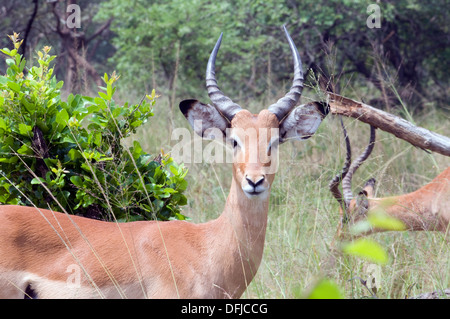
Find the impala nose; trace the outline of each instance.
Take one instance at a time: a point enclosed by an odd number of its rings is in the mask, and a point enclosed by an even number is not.
[[[253,187],[255,189],[264,182],[265,177],[260,175],[256,181],[252,180],[249,176],[247,176],[245,177],[249,185]]]
[[[258,196],[265,192],[267,189],[267,187],[264,182],[265,182],[265,176],[263,175],[259,175],[255,176],[245,175],[246,184],[245,182],[242,188],[248,197]]]

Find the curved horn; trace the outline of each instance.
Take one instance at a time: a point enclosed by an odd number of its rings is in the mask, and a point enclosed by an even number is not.
[[[290,46],[292,53],[294,64],[294,77],[292,86],[288,93],[282,98],[277,101],[276,103],[269,106],[268,110],[275,114],[280,122],[288,113],[292,111],[297,104],[300,98],[302,92],[303,86],[303,79],[302,63],[297,49],[285,26],[283,26],[285,34]]]
[[[217,82],[215,78],[215,64],[216,58],[222,39],[223,34],[222,32],[209,58],[206,71],[206,85],[209,96],[215,107],[230,121],[231,121],[235,114],[242,109],[239,105],[235,103],[221,92],[218,86]]]
[[[339,189],[339,185],[343,179],[346,175],[350,167],[351,161],[351,147],[349,138],[345,127],[341,116],[340,121],[343,133],[346,146],[346,158],[341,173],[337,174],[329,183],[329,188],[332,194],[336,199],[344,211],[346,210],[345,203],[343,203],[343,199],[342,194]]]
[[[342,183],[344,201],[348,210],[350,203],[351,199],[352,201],[353,195],[351,189],[351,183],[352,177],[355,172],[360,166],[369,156],[374,148],[376,135],[376,128],[371,125],[370,128],[371,129],[370,134],[370,139],[368,145],[364,151],[351,165],[345,177],[343,178]]]

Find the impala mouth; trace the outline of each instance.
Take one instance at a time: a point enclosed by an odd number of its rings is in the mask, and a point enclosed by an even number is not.
[[[250,199],[261,198],[267,196],[267,189],[260,189],[258,186],[257,189],[252,188],[254,187],[249,186],[245,187],[243,187],[243,191],[248,198]],[[253,189],[250,189],[251,188]]]
[[[259,191],[253,191],[251,192],[246,192],[248,195],[253,196],[257,196],[261,194],[262,192],[263,194],[263,191],[257,192]]]

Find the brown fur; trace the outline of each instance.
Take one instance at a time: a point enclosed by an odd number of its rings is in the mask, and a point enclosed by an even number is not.
[[[402,195],[384,198],[371,198],[373,195],[373,186],[364,190],[368,193],[369,201],[369,212],[378,207],[382,207],[387,214],[400,220],[405,224],[407,230],[429,230],[447,232],[450,222],[450,167],[448,167],[431,182],[414,192]],[[353,198],[350,204],[350,210],[351,214],[357,211],[356,202]],[[365,215],[353,215],[353,220],[357,221],[365,217]],[[374,231],[382,231],[380,228]]]

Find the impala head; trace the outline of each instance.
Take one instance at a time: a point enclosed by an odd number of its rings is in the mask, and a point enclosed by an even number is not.
[[[209,58],[206,71],[206,87],[213,105],[201,103],[197,100],[185,100],[180,103],[180,109],[191,125],[196,133],[205,138],[215,138],[222,139],[231,145],[234,153],[233,166],[233,176],[236,182],[240,184],[245,195],[250,198],[265,198],[269,192],[271,184],[274,178],[276,162],[276,153],[278,145],[289,139],[306,139],[312,136],[327,113],[326,104],[319,102],[313,102],[296,107],[301,95],[303,87],[303,76],[301,60],[297,49],[285,27],[283,27],[292,52],[294,64],[294,77],[292,87],[285,96],[258,114],[253,114],[234,102],[220,91],[215,76],[215,61],[222,39],[221,34]]]
[[[350,220],[354,222],[366,217],[368,211],[374,207],[376,203],[368,199],[374,197],[374,193],[375,179],[372,178],[368,180],[363,188],[355,198],[353,195],[351,188],[352,177],[356,171],[370,155],[374,147],[376,135],[375,127],[371,126],[371,130],[369,144],[360,156],[355,161],[351,162],[351,148],[349,139],[344,125],[341,118],[340,119],[346,145],[346,158],[342,172],[333,178],[329,185],[330,190],[339,203],[343,222]],[[338,187],[342,181],[343,196]]]

